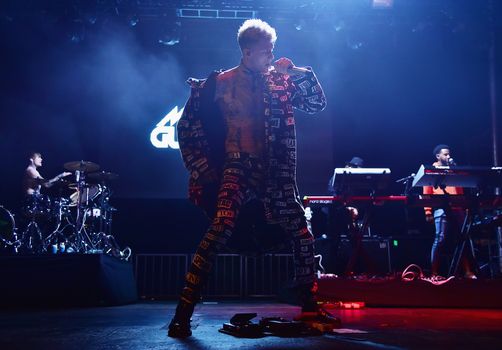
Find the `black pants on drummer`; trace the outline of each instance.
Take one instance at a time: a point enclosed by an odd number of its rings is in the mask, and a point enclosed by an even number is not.
[[[232,153],[227,155],[224,167],[223,174],[217,197],[216,213],[211,224],[197,249],[190,267],[185,279],[185,286],[182,290],[180,304],[186,304],[192,310],[195,303],[199,300],[202,289],[206,283],[217,255],[222,249],[232,234],[239,214],[243,205],[253,198],[262,198],[264,186],[264,168],[261,160],[244,153]],[[288,211],[287,219],[280,225],[291,239],[294,255],[295,277],[296,284],[305,286],[309,292],[315,280],[313,235],[308,229],[303,209],[299,203],[295,203],[295,209]]]

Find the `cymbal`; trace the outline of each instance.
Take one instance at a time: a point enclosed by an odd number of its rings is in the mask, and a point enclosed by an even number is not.
[[[103,181],[109,181],[114,180],[118,178],[118,174],[113,173],[109,172],[102,171],[100,172],[89,174],[89,177],[96,180]]]
[[[81,160],[82,161],[74,161],[65,163],[64,166],[65,169],[71,171],[76,171],[78,170],[84,172],[92,172],[96,171],[100,169],[100,166],[97,164],[89,161],[85,161]]]

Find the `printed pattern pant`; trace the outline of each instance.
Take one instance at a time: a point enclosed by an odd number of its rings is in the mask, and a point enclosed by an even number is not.
[[[208,230],[199,245],[185,279],[185,285],[181,294],[181,302],[194,305],[199,299],[216,257],[233,233],[237,217],[242,206],[251,199],[262,196],[264,184],[263,166],[260,160],[243,153],[232,153],[227,155],[217,199],[216,214]],[[301,285],[313,284],[315,278],[314,263],[314,238],[308,228],[302,207],[297,203],[298,210],[294,210],[295,214],[288,214],[288,219],[281,225],[291,239],[294,252],[295,278],[297,283]]]

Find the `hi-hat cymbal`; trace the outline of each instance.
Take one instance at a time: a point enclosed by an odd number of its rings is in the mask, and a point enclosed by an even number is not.
[[[101,171],[102,172],[98,172],[90,174],[89,175],[90,178],[101,181],[107,181],[114,180],[118,178],[118,174],[113,173],[109,172]]]
[[[89,161],[85,161],[81,160],[83,161],[76,161],[68,162],[64,164],[64,168],[69,171],[76,171],[78,170],[84,172],[92,172],[96,171],[100,169],[100,166],[97,164]]]

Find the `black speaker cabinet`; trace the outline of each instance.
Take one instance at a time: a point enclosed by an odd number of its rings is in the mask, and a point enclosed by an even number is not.
[[[390,244],[388,239],[384,238],[364,237],[358,242],[355,240],[343,236],[339,239],[332,239],[318,240],[316,243],[316,252],[323,256],[322,263],[326,273],[334,273],[342,276],[348,274],[360,274],[364,273],[371,274],[386,274],[391,272],[390,257]]]
[[[411,264],[415,264],[419,266],[423,269],[430,269],[430,256],[433,237],[415,236],[394,236],[390,238],[391,248],[391,257],[392,269],[397,272],[402,271]],[[441,265],[447,270],[449,265],[448,261],[444,261]]]

